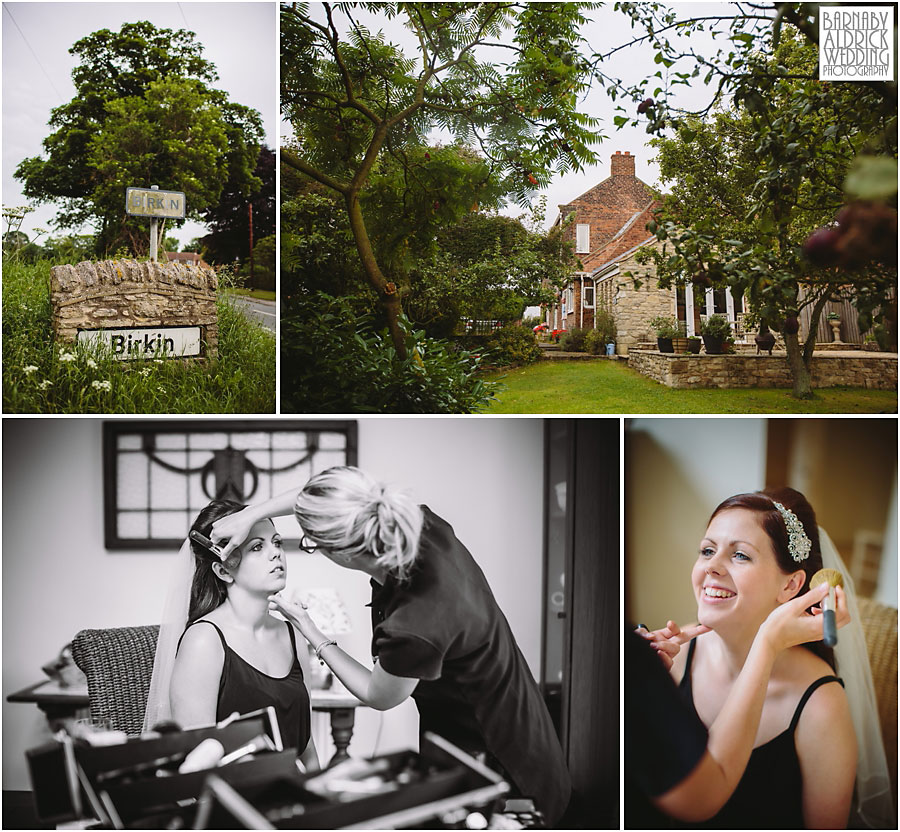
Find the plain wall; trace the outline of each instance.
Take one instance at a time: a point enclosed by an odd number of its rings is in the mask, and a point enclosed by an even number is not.
[[[765,419],[646,418],[630,420],[625,439],[625,480],[626,618],[634,623],[642,622],[652,629],[665,625],[667,618],[680,622],[696,621],[696,608],[690,584],[690,572],[711,511],[725,498],[736,493],[764,487],[766,427]]]
[[[138,625],[158,622],[174,552],[107,552],[103,544],[102,462],[102,419],[4,419],[2,424],[3,514],[2,612],[3,632],[3,789],[30,789],[23,752],[48,738],[45,716],[33,705],[6,703],[6,696],[43,678],[40,668],[81,629]],[[424,418],[402,419],[375,417],[359,420],[359,465],[376,477],[405,488],[449,522],[481,566],[536,677],[540,662],[543,468],[543,427],[539,419]],[[321,556],[288,553],[289,587],[336,587],[347,608],[353,631],[338,638],[343,648],[363,663],[371,660],[368,576],[339,568]],[[411,701],[383,715],[360,708],[350,752],[359,756],[382,752],[416,745],[418,719]]]

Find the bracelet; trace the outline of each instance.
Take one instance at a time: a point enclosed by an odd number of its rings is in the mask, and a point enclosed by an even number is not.
[[[316,656],[320,663],[324,665],[324,661],[321,656],[321,651],[326,647],[330,645],[337,646],[337,642],[332,639],[327,639],[314,648],[314,652]]]

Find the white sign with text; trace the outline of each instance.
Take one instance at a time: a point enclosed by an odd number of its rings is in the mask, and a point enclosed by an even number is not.
[[[93,346],[100,343],[115,359],[126,360],[165,358],[198,357],[201,352],[201,326],[186,326],[184,327],[149,327],[97,329],[93,330],[79,329],[76,338],[77,342]]]

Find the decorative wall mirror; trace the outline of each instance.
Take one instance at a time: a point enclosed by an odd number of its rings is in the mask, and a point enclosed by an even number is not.
[[[112,550],[140,550],[179,547],[198,512],[213,499],[228,499],[255,503],[304,484],[312,475],[335,465],[357,465],[357,423],[351,420],[262,420],[158,421],[105,421],[103,439],[105,546]],[[291,518],[283,518],[276,524],[290,548],[291,541],[299,541],[299,529]]]

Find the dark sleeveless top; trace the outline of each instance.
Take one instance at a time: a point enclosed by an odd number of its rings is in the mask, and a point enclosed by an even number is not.
[[[802,775],[794,741],[794,733],[804,707],[814,691],[824,684],[831,682],[843,683],[839,677],[831,675],[818,678],[805,690],[798,703],[788,728],[771,740],[753,750],[743,776],[731,798],[715,816],[705,822],[685,824],[695,828],[766,829],[805,829],[802,808]],[[692,693],[691,666],[697,640],[691,640],[685,671],[679,687],[686,701],[696,713]]]
[[[293,662],[287,677],[272,677],[255,668],[229,647],[222,632],[217,625],[205,619],[199,619],[191,623],[188,628],[198,623],[210,624],[218,634],[224,650],[224,661],[219,684],[216,715],[216,720],[220,721],[236,711],[242,715],[271,705],[275,709],[284,748],[295,747],[299,756],[306,748],[310,738],[310,699],[303,677],[302,668],[297,657],[294,630],[286,621],[290,637]]]

